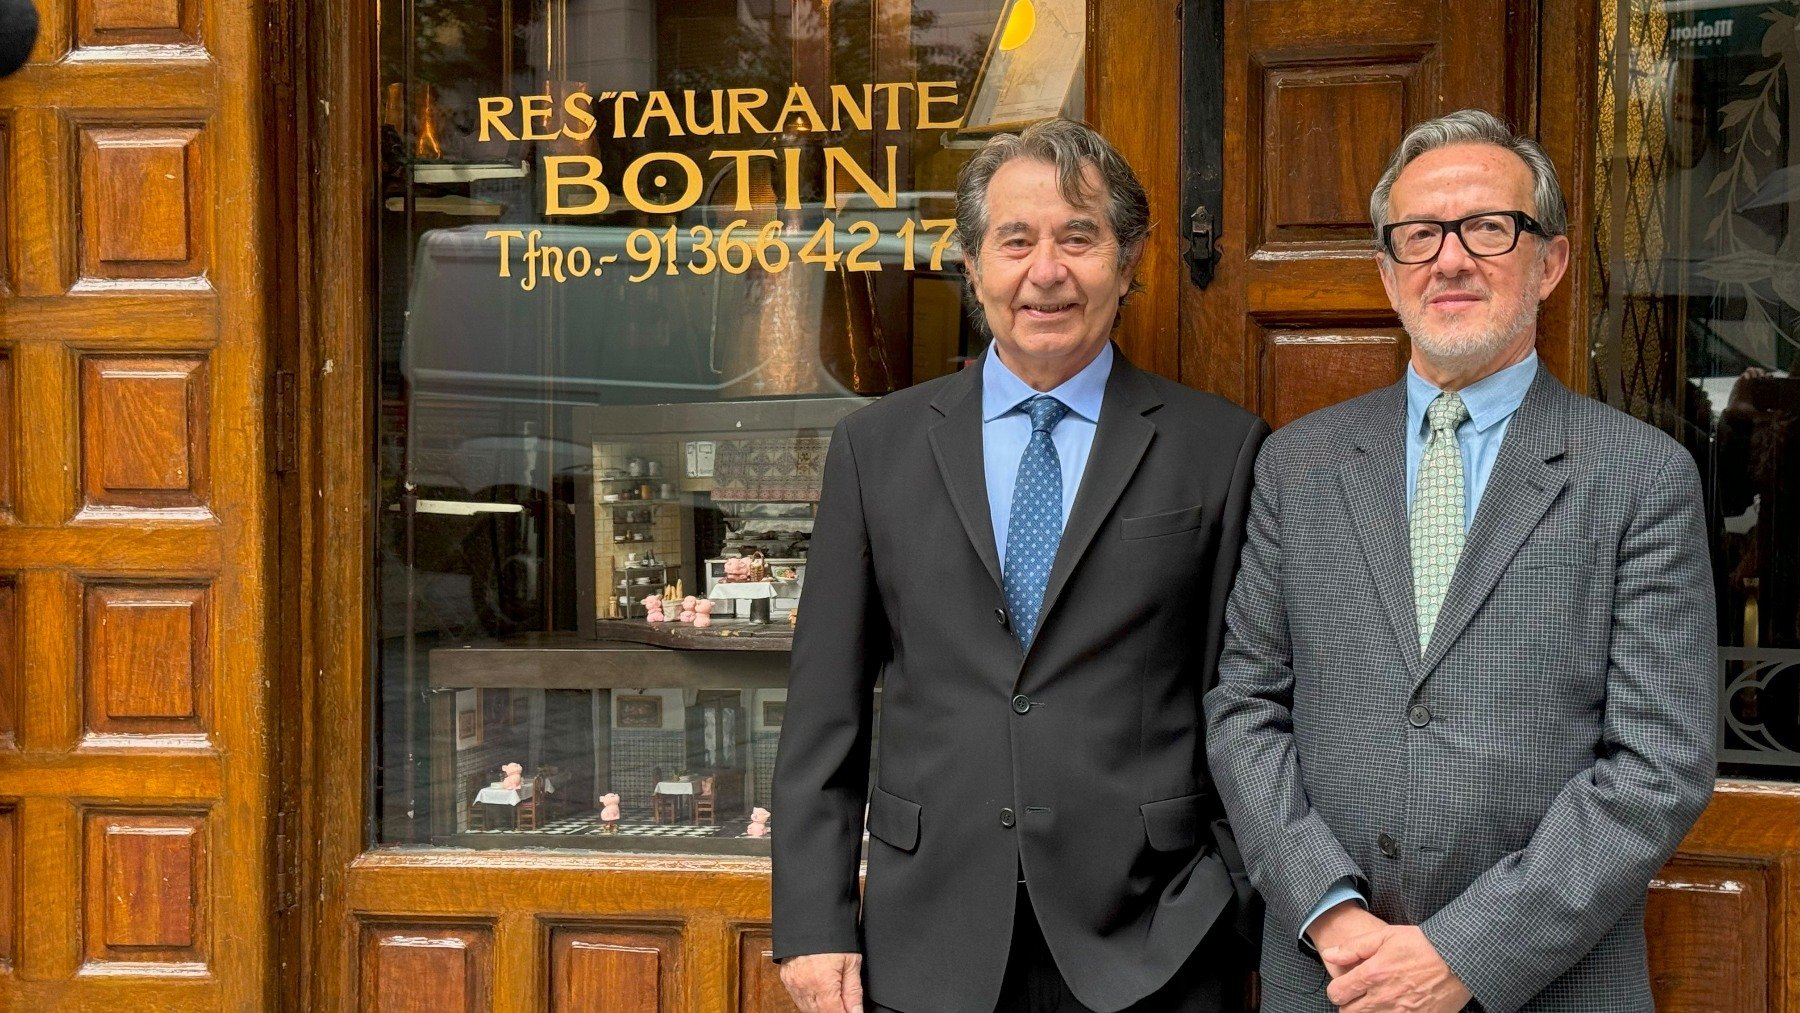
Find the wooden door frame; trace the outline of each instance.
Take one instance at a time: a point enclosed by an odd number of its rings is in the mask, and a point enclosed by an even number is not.
[[[297,294],[287,361],[293,363],[296,412],[292,501],[280,550],[294,563],[282,566],[293,672],[281,697],[292,706],[282,731],[284,770],[295,836],[287,842],[297,890],[282,1001],[284,1010],[328,1008],[352,972],[345,943],[347,874],[367,840],[372,728],[369,687],[375,528],[373,509],[375,402],[371,394],[375,371],[375,169],[378,157],[373,82],[360,68],[375,66],[376,40],[372,5],[351,0],[324,0],[293,5],[293,116],[274,128],[291,133],[294,168],[287,237],[294,253],[286,280]]]

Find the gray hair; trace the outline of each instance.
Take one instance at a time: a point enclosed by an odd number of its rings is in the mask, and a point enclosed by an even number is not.
[[[1484,110],[1468,108],[1417,124],[1406,133],[1387,165],[1370,198],[1370,214],[1377,246],[1381,246],[1381,231],[1388,222],[1392,187],[1406,165],[1427,152],[1455,144],[1474,143],[1490,144],[1511,151],[1523,160],[1533,176],[1533,207],[1530,212],[1551,236],[1564,235],[1567,229],[1567,209],[1553,164],[1540,145],[1530,137],[1515,134],[1501,119]]]
[[[1143,186],[1123,156],[1097,132],[1085,124],[1060,117],[1036,122],[1017,134],[999,134],[990,139],[959,172],[956,193],[956,229],[966,266],[975,269],[988,223],[987,193],[993,176],[1007,162],[1021,157],[1048,163],[1057,169],[1059,191],[1068,205],[1092,208],[1095,198],[1082,171],[1091,164],[1100,176],[1104,215],[1119,244],[1118,260],[1123,267],[1140,248],[1150,229],[1149,205]]]

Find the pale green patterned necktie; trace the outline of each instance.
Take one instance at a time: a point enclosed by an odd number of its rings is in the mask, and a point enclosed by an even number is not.
[[[1458,393],[1441,393],[1426,410],[1430,430],[1418,471],[1414,501],[1410,521],[1410,543],[1415,604],[1421,652],[1425,650],[1463,548],[1465,537],[1465,489],[1463,459],[1456,430],[1470,415]]]

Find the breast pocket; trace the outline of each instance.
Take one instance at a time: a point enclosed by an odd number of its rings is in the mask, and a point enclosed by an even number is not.
[[[1149,538],[1191,531],[1201,526],[1205,516],[1204,504],[1196,504],[1174,510],[1137,517],[1122,518],[1120,525],[1121,537],[1128,540]]]
[[[1598,561],[1598,545],[1595,541],[1586,539],[1529,541],[1522,546],[1512,561],[1509,568],[1515,570],[1527,570],[1553,568],[1591,568]]]

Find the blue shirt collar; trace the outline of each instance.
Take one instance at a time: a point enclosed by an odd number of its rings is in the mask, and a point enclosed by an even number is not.
[[[1114,354],[1110,341],[1095,359],[1074,376],[1047,393],[1061,402],[1074,413],[1093,423],[1098,423],[1107,380],[1113,363]],[[1019,408],[1022,403],[1040,393],[1021,380],[1004,363],[991,345],[983,359],[982,421],[989,422]]]
[[[1500,370],[1459,391],[1470,416],[1470,421],[1478,432],[1484,432],[1512,415],[1522,403],[1536,375],[1539,357],[1533,351],[1522,361]],[[1426,409],[1442,391],[1420,376],[1409,362],[1406,372],[1407,398],[1407,422],[1410,433],[1423,432]]]

